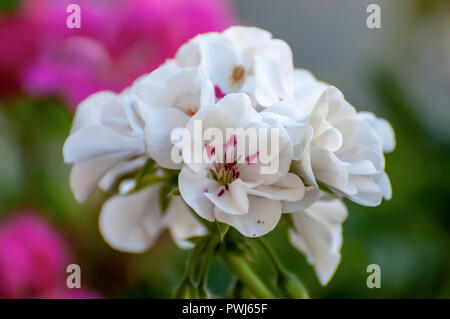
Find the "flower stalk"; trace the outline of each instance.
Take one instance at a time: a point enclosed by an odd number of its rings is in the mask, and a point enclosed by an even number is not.
[[[299,299],[309,299],[309,295],[305,287],[301,281],[297,277],[297,276],[289,271],[284,267],[279,259],[270,246],[263,238],[258,238],[256,240],[271,261],[276,272],[277,280],[277,285],[280,289],[283,295],[288,298]]]
[[[224,260],[228,266],[232,271],[251,293],[253,295],[257,298],[268,299],[272,299],[276,297],[273,294],[263,281],[259,278],[244,259],[244,258],[232,252],[227,251],[223,250],[222,255]]]

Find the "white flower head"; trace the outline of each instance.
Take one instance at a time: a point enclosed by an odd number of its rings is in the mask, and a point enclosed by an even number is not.
[[[246,236],[252,237],[261,236],[272,230],[277,224],[281,216],[282,201],[300,201],[304,195],[304,186],[300,178],[294,174],[288,172],[292,156],[292,149],[287,132],[280,128],[278,143],[278,152],[270,154],[270,158],[277,161],[278,165],[277,170],[270,174],[261,173],[262,163],[260,159],[260,152],[259,145],[240,159],[236,157],[237,152],[233,151],[240,147],[239,142],[244,140],[238,137],[226,135],[226,128],[259,128],[268,126],[260,115],[252,108],[250,99],[246,94],[240,93],[227,95],[215,105],[201,109],[189,122],[186,128],[191,129],[196,121],[201,120],[203,129],[216,128],[223,132],[223,136],[227,136],[223,152],[216,152],[217,145],[212,148],[209,140],[202,140],[201,144],[208,150],[211,157],[211,161],[199,163],[186,163],[182,169],[179,178],[179,189],[184,200],[202,217],[210,221],[218,220],[234,227]],[[229,155],[226,160],[222,157]]]
[[[138,171],[135,176],[120,182],[119,193],[106,201],[100,215],[100,230],[106,242],[114,248],[128,252],[142,252],[154,245],[161,232],[167,229],[179,247],[193,248],[190,238],[207,234],[207,229],[196,218],[226,223],[248,237],[263,236],[275,228],[284,212],[291,214],[293,221],[289,234],[291,242],[308,257],[322,285],[326,285],[339,265],[342,240],[342,224],[347,216],[346,206],[337,197],[344,196],[357,203],[368,206],[375,206],[392,195],[390,182],[385,170],[384,153],[395,149],[395,135],[389,123],[371,113],[357,112],[338,89],[318,80],[308,71],[294,68],[291,49],[286,42],[273,38],[269,32],[253,27],[232,27],[220,33],[214,32],[196,36],[179,49],[174,59],[169,60],[152,72],[139,78],[123,93],[98,92],[81,103],[76,112],[72,128],[63,149],[65,162],[73,165],[70,178],[71,187],[78,201],[84,201],[96,186],[108,190],[124,175]],[[179,129],[194,138],[186,142],[173,134]],[[161,194],[171,197],[167,204],[161,204]],[[328,194],[320,190],[323,186],[332,192]],[[167,185],[171,194],[165,194]]]
[[[215,89],[216,96],[219,100],[226,94],[234,92],[248,93],[255,105],[266,107],[275,103],[280,99],[291,95],[292,89],[293,66],[292,51],[287,43],[278,39],[273,39],[269,32],[255,27],[244,27],[236,26],[228,29],[221,33],[213,32],[197,36],[181,47],[176,55],[175,60],[182,67],[199,67],[212,83]]]

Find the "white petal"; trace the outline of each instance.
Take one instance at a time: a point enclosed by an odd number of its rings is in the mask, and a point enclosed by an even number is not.
[[[310,114],[316,105],[319,99],[328,86],[326,83],[318,81],[309,71],[302,69],[294,69],[294,99],[299,102],[303,109],[307,114]]]
[[[196,172],[192,171],[190,168],[185,166],[182,169],[179,175],[178,186],[182,197],[185,202],[189,206],[200,216],[210,221],[214,221],[214,217],[213,210],[214,206],[212,202],[205,196],[205,192],[212,188],[217,188],[217,183],[208,177],[206,171]]]
[[[277,182],[271,185],[259,185],[255,187],[248,190],[248,194],[275,200],[298,201],[302,199],[305,193],[305,187],[301,179],[296,175],[292,173],[289,173],[284,176],[280,178]]]
[[[121,162],[113,167],[103,176],[98,185],[101,189],[105,191],[109,191],[110,189],[119,177],[130,173],[137,170],[145,164],[146,159],[141,157],[142,158],[137,158],[129,161],[125,161]]]
[[[78,202],[84,202],[92,191],[93,191],[99,182],[108,171],[123,160],[130,153],[126,152],[117,152],[75,163],[71,169],[70,180],[70,185],[75,197]]]
[[[199,43],[202,60],[201,64],[204,71],[208,76],[214,86],[218,86],[225,93],[231,92],[239,83],[235,83],[231,80],[234,68],[244,66],[244,62],[237,49],[225,41],[203,41]]]
[[[146,251],[156,240],[162,228],[161,214],[158,202],[158,197],[159,187],[150,187],[131,195],[117,195],[105,202],[100,215],[100,230],[106,242],[114,248],[121,251],[128,252],[137,253]]]
[[[126,126],[126,114],[123,105],[123,99],[120,95],[107,91],[102,91],[91,95],[79,104],[77,108],[72,126],[71,133],[75,132],[84,126],[92,124],[103,125],[110,123],[121,123],[121,125]]]
[[[373,176],[362,176],[354,175],[349,177],[349,184],[353,186],[357,190],[356,194],[348,196],[351,200],[361,205],[368,206],[378,206],[381,202],[383,195],[383,193],[379,185],[375,181]]]
[[[278,66],[273,64],[263,56],[256,56],[254,64],[255,74],[255,90],[254,94],[257,102],[263,106],[269,106],[279,102],[280,98],[287,95],[283,87],[283,83],[279,72]]]
[[[178,246],[183,249],[189,249],[195,246],[187,240],[191,237],[198,236],[202,236],[207,234],[207,229],[191,214],[194,214],[185,203],[182,198],[178,196],[174,196],[164,216],[164,225],[168,228],[173,239]]]
[[[241,52],[245,50],[250,47],[269,41],[272,37],[271,33],[265,30],[255,27],[233,26],[223,31],[223,35],[231,41],[238,49]]]
[[[270,76],[274,91],[278,95],[277,99],[282,98],[292,97],[293,93],[293,81],[294,77],[293,56],[291,48],[285,41],[278,39],[274,39],[272,40],[258,43],[242,52],[242,55],[247,65],[253,64],[256,79],[255,96],[260,105],[267,106],[271,104],[263,104],[269,102],[269,100],[264,101],[259,99],[259,94],[263,93],[258,87],[258,77],[263,74],[259,72],[264,69],[263,73]],[[256,66],[261,62],[263,62],[265,68],[261,69],[262,64]],[[274,103],[278,102],[275,99]]]
[[[158,108],[149,107],[144,113],[146,118],[145,135],[148,154],[162,167],[169,169],[180,169],[181,163],[175,163],[172,159],[171,153],[173,146],[171,142],[171,134],[174,129],[179,128],[184,128],[188,122],[189,118],[186,114],[175,108],[164,107]]]
[[[257,237],[262,236],[273,230],[278,223],[281,216],[281,205],[279,201],[272,200],[260,197],[253,196],[249,196],[249,210],[247,214],[243,215],[233,215],[225,213],[216,208],[215,213],[216,219],[221,222],[228,224],[237,229],[242,235],[249,237]]]
[[[130,154],[137,153],[143,150],[142,145],[134,138],[130,136],[123,136],[112,130],[103,126],[95,125],[87,125],[69,136],[66,141],[63,149],[64,159],[66,163],[73,163],[84,160],[117,152],[127,152]]]
[[[390,181],[388,175],[384,172],[383,172],[380,177],[377,183],[382,192],[383,196],[384,199],[389,200],[392,198],[392,189]]]
[[[317,180],[325,184],[333,187],[339,189],[347,189],[348,185],[348,173],[344,164],[335,154],[322,148],[311,147],[311,162],[313,166],[314,175]]]
[[[384,119],[376,117],[373,113],[367,112],[359,112],[358,117],[365,120],[370,124],[377,134],[383,146],[383,152],[390,152],[394,150],[396,143],[394,131],[392,127],[388,121]]]
[[[292,243],[300,250],[307,255],[309,261],[313,266],[321,284],[326,285],[332,277],[335,272],[340,261],[340,251],[342,244],[342,224],[347,216],[347,210],[344,204],[336,199],[326,196],[312,205],[303,212],[299,212],[293,215],[296,229],[290,231],[290,238]]]
[[[251,101],[248,95],[241,93],[235,93],[227,95],[217,103],[217,108],[221,110],[235,121],[234,126],[230,127],[244,127],[247,123],[255,121],[259,118],[257,113],[252,106]]]
[[[305,128],[305,133],[301,141],[297,146],[298,150],[293,153],[296,154],[300,154],[299,158],[296,157],[292,162],[291,167],[293,172],[302,177],[307,185],[312,185],[317,186],[316,179],[314,175],[311,160],[311,145],[313,133],[313,130],[311,126]]]
[[[228,185],[228,190],[226,190],[221,193],[219,191],[211,192],[205,192],[204,195],[218,208],[222,211],[228,214],[242,215],[247,213],[249,209],[249,201],[247,195],[247,185],[239,179],[235,179],[232,183]],[[224,191],[224,185],[219,189]]]
[[[303,197],[303,198],[298,201],[293,202],[291,201],[282,201],[282,212],[285,213],[294,213],[305,210],[307,208],[317,201],[316,200],[320,197],[319,196],[320,192],[318,187],[314,186],[307,186],[305,189],[305,193]]]

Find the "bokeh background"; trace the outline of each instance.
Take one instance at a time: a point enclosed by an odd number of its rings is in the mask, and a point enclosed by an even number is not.
[[[109,195],[98,191],[83,205],[76,203],[68,185],[69,167],[62,162],[62,145],[69,132],[74,110],[81,99],[100,89],[121,90],[139,75],[148,72],[173,55],[179,45],[198,33],[222,29],[237,23],[265,28],[291,45],[295,56],[295,66],[310,69],[318,78],[338,86],[357,110],[371,110],[388,119],[396,130],[397,150],[386,156],[387,168],[393,187],[393,199],[375,208],[366,208],[347,202],[350,216],[345,223],[341,266],[328,286],[322,288],[304,257],[287,243],[286,229],[283,224],[266,236],[288,268],[297,274],[315,298],[450,298],[450,213],[447,202],[450,197],[450,6],[449,0],[282,0],[278,1],[266,0],[138,0],[124,1],[2,0],[0,4],[0,298],[74,298],[78,297],[169,298],[182,276],[187,253],[178,249],[164,233],[157,245],[145,254],[133,255],[116,252],[103,241],[96,225],[102,201]],[[215,297],[227,297],[233,276],[218,258],[213,264],[208,284],[209,289]],[[75,291],[65,289],[65,266],[70,263],[80,264],[83,289]],[[82,29],[67,29],[65,8],[71,2],[81,6]],[[372,2],[381,6],[381,29],[368,29],[366,8]],[[366,285],[368,264],[378,264],[381,268],[381,289],[369,289]],[[252,264],[266,278],[267,261],[257,253]]]

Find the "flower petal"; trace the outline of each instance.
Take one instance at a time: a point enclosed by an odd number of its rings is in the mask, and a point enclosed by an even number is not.
[[[358,117],[365,120],[370,124],[377,134],[383,146],[383,152],[390,152],[394,150],[396,143],[394,131],[392,127],[388,121],[384,119],[376,117],[373,113],[367,112],[359,112]]]
[[[228,185],[228,190],[224,190],[225,186],[221,186],[219,191],[213,192],[205,192],[204,195],[218,208],[222,211],[228,214],[238,215],[242,215],[247,214],[249,207],[249,201],[247,195],[247,188],[248,186],[239,179],[235,179],[232,183]]]
[[[186,240],[191,237],[198,236],[202,236],[207,234],[207,229],[199,222],[196,219],[192,214],[196,214],[189,209],[189,208],[180,196],[174,196],[164,216],[163,223],[168,228],[173,239],[178,246],[183,249],[189,249],[194,247],[194,244]]]
[[[272,185],[259,185],[253,188],[250,188],[247,192],[248,194],[275,200],[298,201],[302,199],[305,193],[305,187],[301,179],[296,175],[292,173],[288,173]]]
[[[158,202],[159,187],[149,187],[137,193],[129,195],[117,195],[108,200],[103,206],[100,216],[100,231],[106,242],[114,248],[121,251],[135,253],[144,252],[155,242],[162,228],[161,213]]]
[[[218,184],[213,180],[207,177],[207,171],[193,172],[190,168],[185,166],[182,169],[179,175],[178,184],[181,196],[188,206],[189,206],[200,216],[210,221],[214,221],[213,207],[214,207],[213,203],[205,196],[205,192],[212,188],[217,188]]]
[[[347,210],[344,204],[339,200],[326,195],[304,211],[293,214],[296,230],[290,230],[290,239],[293,244],[306,255],[309,262],[313,266],[321,284],[326,285],[332,277],[338,266],[341,258],[340,251],[342,244],[342,224],[347,216]]]
[[[215,215],[217,220],[230,225],[238,230],[242,235],[249,237],[257,237],[262,236],[273,230],[278,223],[281,216],[281,205],[279,201],[272,200],[260,197],[253,196],[249,196],[249,210],[247,214],[243,215],[234,215],[226,213],[217,208],[215,210]]]

